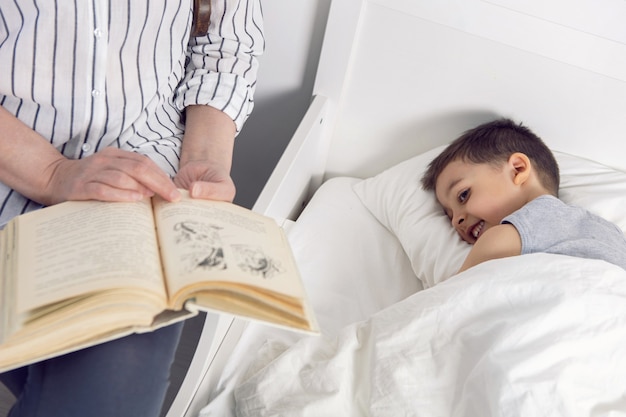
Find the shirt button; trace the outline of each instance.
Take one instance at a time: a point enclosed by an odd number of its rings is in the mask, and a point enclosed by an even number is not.
[[[96,28],[93,33],[94,33],[94,36],[99,39],[100,38],[102,37],[103,33],[103,32],[100,28]]]
[[[89,152],[91,150],[92,146],[88,143],[84,143],[81,148],[84,152]]]
[[[96,98],[100,96],[101,92],[99,91],[101,90],[95,89],[91,92],[92,97]]]

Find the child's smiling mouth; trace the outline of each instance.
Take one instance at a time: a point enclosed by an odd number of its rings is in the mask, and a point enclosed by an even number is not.
[[[485,224],[485,220],[481,220],[476,224],[469,230],[469,234],[475,238],[476,239],[478,239],[482,231]]]

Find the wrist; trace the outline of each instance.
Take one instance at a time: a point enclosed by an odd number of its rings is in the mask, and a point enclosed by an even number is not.
[[[67,159],[45,139],[35,131],[27,126],[0,105],[0,124],[2,128],[0,135],[0,181],[26,197],[43,204],[50,204],[49,191],[51,180],[57,166]]]
[[[201,106],[191,106],[186,109],[186,123],[180,161],[180,168],[191,162],[200,162],[211,165],[227,172],[231,170],[235,136],[236,130],[234,122],[224,113],[209,106]]]

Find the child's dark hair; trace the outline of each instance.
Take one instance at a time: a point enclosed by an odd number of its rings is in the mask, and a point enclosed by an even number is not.
[[[560,181],[559,168],[553,154],[543,141],[528,128],[509,119],[504,118],[485,123],[467,131],[454,141],[439,155],[430,163],[421,180],[422,186],[425,190],[434,190],[438,177],[446,166],[456,160],[460,160],[473,163],[486,163],[498,166],[507,161],[512,154],[518,152],[524,153],[530,160],[538,175],[540,182],[552,195],[557,196]]]

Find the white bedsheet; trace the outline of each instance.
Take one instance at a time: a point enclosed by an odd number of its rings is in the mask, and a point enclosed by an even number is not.
[[[346,327],[335,336],[303,339],[289,349],[269,343],[258,354],[255,365],[259,370],[236,388],[237,413],[241,416],[426,416],[430,417],[545,416],[626,416],[626,271],[601,261],[546,254],[534,254],[485,262],[430,289],[419,292],[363,321]]]
[[[335,336],[347,325],[366,319],[371,315],[421,289],[421,284],[412,271],[410,262],[396,237],[380,224],[362,204],[351,188],[358,178],[338,177],[327,181],[320,187],[296,222],[287,232],[309,298],[323,333]],[[216,389],[207,400],[208,404],[200,411],[200,417],[225,417],[234,415],[234,405],[233,390],[251,371],[265,361],[255,357],[261,350],[270,358],[304,336],[301,334],[256,323],[249,323],[227,362]]]

